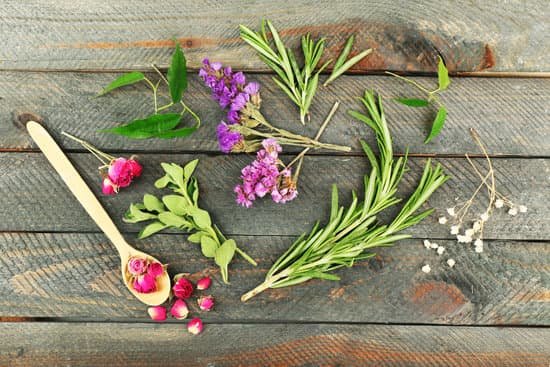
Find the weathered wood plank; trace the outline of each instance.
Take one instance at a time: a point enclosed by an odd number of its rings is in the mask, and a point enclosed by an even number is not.
[[[233,187],[238,183],[240,170],[253,159],[247,155],[220,156],[143,154],[140,159],[145,166],[144,175],[128,189],[113,197],[101,196],[96,160],[89,154],[76,153],[70,155],[79,170],[123,231],[138,232],[140,225],[123,223],[121,217],[131,203],[140,201],[144,193],[151,192],[161,195],[153,186],[153,182],[163,174],[159,162],[176,162],[182,164],[194,158],[201,158],[197,173],[202,193],[202,205],[212,212],[215,219],[227,233],[253,235],[297,235],[310,228],[315,221],[327,219],[330,202],[330,188],[333,183],[339,184],[344,204],[349,201],[351,189],[362,190],[362,177],[369,170],[366,157],[336,157],[314,156],[306,158],[299,184],[299,198],[284,205],[272,203],[269,199],[258,201],[252,209],[238,207],[234,200]],[[8,209],[0,212],[0,230],[9,231],[96,231],[97,227],[78,204],[41,153],[1,153],[0,158],[0,185],[4,193],[0,198],[0,207]],[[528,213],[512,217],[501,211],[485,227],[485,238],[550,240],[550,228],[545,220],[550,215],[548,209],[550,160],[540,159],[499,158],[493,160],[500,191],[505,195],[511,195],[511,199],[528,207]],[[480,182],[464,159],[441,158],[440,162],[453,178],[431,198],[430,205],[439,209],[439,215],[457,199],[467,200]],[[437,223],[437,214],[412,229],[412,234],[417,237],[452,238],[446,226]],[[401,184],[402,195],[409,194],[416,183],[424,166],[425,158],[410,158],[409,163],[411,170]],[[482,196],[471,209],[473,214],[483,212],[486,204]],[[386,220],[396,211],[390,210],[381,220]]]
[[[186,271],[195,280],[207,273],[214,277],[214,284],[208,292],[217,298],[215,310],[200,316],[210,321],[235,321],[243,320],[272,321],[360,322],[424,323],[475,325],[550,325],[550,266],[547,261],[550,255],[550,243],[486,241],[484,254],[476,254],[471,246],[443,240],[437,242],[447,249],[443,256],[424,248],[421,240],[407,240],[392,248],[380,249],[372,260],[358,263],[352,268],[339,270],[340,282],[311,281],[303,285],[265,292],[245,304],[240,301],[240,296],[261,282],[269,267],[292,242],[292,238],[269,236],[237,236],[233,238],[260,264],[256,268],[237,257],[230,267],[230,285],[224,285],[214,264],[202,256],[197,245],[187,242],[184,235],[158,235],[149,239],[135,242],[136,246],[168,263],[171,275]],[[1,233],[0,238],[0,316],[83,318],[89,320],[148,320],[144,306],[129,294],[120,280],[119,261],[115,252],[104,236],[99,234],[21,233]],[[427,275],[420,270],[424,264],[430,264],[432,271]],[[452,270],[446,263],[448,257],[457,260]],[[198,314],[192,301],[192,313]]]
[[[452,71],[476,71],[489,69],[497,71],[550,71],[548,31],[548,7],[545,1],[524,2],[517,0],[494,4],[483,1],[460,3],[452,1],[426,1],[410,3],[368,3],[353,1],[335,3],[327,0],[273,2],[268,0],[243,3],[235,0],[209,4],[180,0],[169,0],[159,7],[148,1],[125,0],[114,3],[91,3],[84,1],[60,2],[37,6],[31,3],[8,0],[2,5],[0,29],[4,36],[1,67],[5,69],[91,69],[144,68],[154,62],[167,64],[173,43],[170,38],[177,37],[186,49],[190,66],[197,67],[203,57],[217,58],[241,67],[263,71],[266,67],[239,38],[238,27],[240,23],[257,28],[262,17],[270,18],[279,29],[283,39],[295,48],[300,35],[310,32],[315,36],[328,36],[328,56],[335,59],[348,36],[356,34],[356,49],[375,48],[373,55],[359,64],[356,70],[373,70],[434,71],[438,54],[442,55]]]
[[[184,331],[183,325],[117,324],[114,328],[111,324],[61,323],[1,323],[0,329],[5,337],[0,349],[0,363],[12,366],[58,366],[65,365],[78,366],[103,365],[148,366],[152,365],[179,366],[185,361],[185,366],[346,366],[354,367],[377,366],[445,366],[546,367],[550,358],[550,332],[546,329],[515,328],[511,329],[487,328],[372,325],[221,325],[217,324],[207,325],[204,333],[199,337],[193,336]],[[231,343],[219,342],[230,337]],[[125,340],[121,344],[114,341]]]
[[[393,77],[373,76],[344,76],[331,87],[320,89],[312,106],[313,121],[303,128],[298,119],[298,111],[272,81],[270,75],[251,75],[263,84],[263,110],[267,118],[278,126],[313,137],[335,100],[341,101],[342,105],[323,136],[324,141],[353,146],[354,153],[361,152],[357,139],[364,138],[373,143],[373,135],[366,126],[348,116],[346,111],[352,108],[362,110],[356,98],[367,88],[379,91],[386,97],[385,108],[394,137],[396,151],[403,153],[408,145],[411,153],[463,154],[467,152],[479,152],[468,132],[469,127],[475,127],[483,138],[491,154],[502,154],[550,156],[550,79],[511,79],[455,78],[451,87],[442,97],[449,110],[448,119],[440,137],[430,144],[424,146],[423,141],[429,130],[435,111],[402,106],[389,98],[399,96],[420,96],[409,86]],[[31,147],[30,137],[17,121],[18,115],[25,112],[33,112],[43,117],[46,124],[67,149],[80,149],[79,145],[59,137],[60,131],[65,130],[88,140],[102,149],[176,151],[218,151],[214,127],[224,116],[216,103],[210,100],[210,92],[195,75],[191,78],[189,91],[186,95],[189,103],[203,119],[204,127],[186,139],[132,141],[127,139],[97,132],[97,130],[146,116],[152,112],[152,96],[146,86],[130,87],[107,96],[94,99],[96,93],[115,78],[117,74],[60,73],[32,73],[2,72],[0,76],[0,136],[0,150],[27,149]],[[416,78],[420,82],[428,86],[435,82],[435,78]]]

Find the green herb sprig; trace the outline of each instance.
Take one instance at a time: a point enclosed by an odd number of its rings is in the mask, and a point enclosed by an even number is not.
[[[435,104],[437,107],[437,113],[432,125],[430,132],[423,143],[427,144],[434,138],[440,134],[445,122],[447,114],[447,110],[440,100],[438,94],[447,89],[450,84],[450,80],[447,69],[441,57],[439,57],[438,66],[438,88],[434,90],[430,90],[413,80],[388,71],[386,73],[411,84],[428,95],[426,99],[410,98],[396,98],[395,100],[400,103],[412,107],[426,107]]]
[[[188,236],[190,242],[200,244],[203,255],[214,260],[219,267],[224,282],[228,283],[228,266],[236,252],[256,267],[256,262],[238,247],[233,239],[227,239],[217,227],[213,224],[209,213],[198,206],[199,194],[199,188],[197,178],[192,176],[199,161],[195,159],[182,167],[174,163],[161,163],[162,167],[166,174],[155,182],[155,187],[159,189],[170,188],[175,194],[164,196],[160,199],[151,194],[144,194],[143,203],[131,204],[124,216],[124,221],[130,223],[151,222],[140,231],[138,238],[145,238],[165,229],[172,228],[195,233]]]
[[[317,223],[310,232],[299,237],[287,251],[276,261],[268,272],[263,283],[242,296],[241,301],[246,301],[268,288],[279,288],[299,284],[315,278],[330,280],[340,280],[332,271],[345,266],[350,267],[358,261],[375,256],[370,250],[376,247],[390,246],[397,241],[411,236],[399,232],[418,223],[433,212],[432,208],[416,214],[422,205],[428,200],[432,193],[449,178],[443,174],[440,164],[434,167],[428,159],[421,179],[416,189],[405,203],[397,216],[388,224],[380,224],[376,216],[382,211],[402,201],[395,196],[399,183],[406,169],[407,154],[395,160],[393,156],[392,139],[385,119],[380,96],[377,100],[372,92],[367,91],[361,100],[368,112],[368,116],[356,111],[349,113],[375,130],[380,157],[376,157],[373,151],[365,142],[361,142],[365,153],[372,166],[370,174],[364,177],[364,199],[359,201],[356,193],[352,191],[352,203],[346,208],[339,206],[337,186],[333,186],[332,195],[332,207],[328,223],[322,227]]]
[[[323,84],[325,87],[335,80],[345,72],[364,58],[372,52],[372,49],[368,49],[363,51],[347,60],[346,60],[348,56],[352,49],[354,41],[354,37],[352,34],[348,39],[338,58],[333,66],[331,74],[327,80]]]
[[[119,88],[140,82],[144,82],[152,89],[154,106],[153,107],[154,113],[146,118],[134,120],[127,124],[100,131],[125,136],[132,139],[160,138],[164,139],[189,136],[192,133],[199,127],[201,122],[199,116],[188,107],[182,98],[183,94],[187,88],[187,78],[186,59],[178,43],[176,41],[176,47],[172,57],[172,61],[165,78],[155,65],[151,65],[161,78],[155,83],[140,72],[133,71],[122,75],[112,82],[100,92],[98,96],[102,96]],[[168,89],[170,101],[163,105],[159,106],[159,87],[161,82],[165,83]],[[195,125],[191,127],[185,127],[177,128],[186,113],[189,113],[195,121]],[[181,113],[161,113],[175,105],[181,106]]]

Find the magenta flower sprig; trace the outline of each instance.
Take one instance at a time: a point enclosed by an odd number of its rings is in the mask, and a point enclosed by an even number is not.
[[[228,110],[226,120],[221,121],[217,128],[217,133],[220,149],[223,153],[238,152],[255,152],[262,147],[261,142],[266,139],[275,139],[279,145],[297,146],[316,149],[324,149],[347,152],[352,150],[348,147],[334,144],[322,143],[317,140],[290,132],[276,127],[269,123],[260,111],[261,104],[260,85],[256,82],[247,82],[245,75],[241,72],[233,72],[232,67],[225,67],[219,62],[211,62],[207,59],[203,59],[203,65],[198,74],[212,91],[212,98],[217,101],[222,109]]]
[[[142,167],[135,158],[135,156],[131,156],[130,158],[118,157],[118,158],[101,151],[89,143],[65,132],[62,132],[63,135],[79,143],[97,158],[103,164],[98,168],[102,177],[102,192],[106,195],[113,195],[119,192],[120,188],[126,187],[130,185],[134,178],[139,177],[142,172]]]

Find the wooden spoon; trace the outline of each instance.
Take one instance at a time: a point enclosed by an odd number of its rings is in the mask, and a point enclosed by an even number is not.
[[[134,296],[147,305],[160,305],[168,298],[171,286],[169,277],[166,271],[156,279],[157,291],[149,293],[139,293],[134,290],[126,274],[127,266],[129,258],[134,256],[148,259],[151,261],[159,261],[149,255],[135,249],[127,243],[109,216],[93,193],[63,152],[47,131],[37,122],[31,121],[26,124],[28,132],[77,199],[95,222],[114,245],[119,253],[121,261],[122,278],[127,287]]]

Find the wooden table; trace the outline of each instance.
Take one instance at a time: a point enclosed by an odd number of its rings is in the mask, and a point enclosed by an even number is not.
[[[237,2],[145,1],[61,1],[46,3],[5,0],[0,8],[2,38],[0,72],[0,308],[0,366],[46,365],[337,366],[548,366],[550,359],[550,225],[550,80],[549,10],[546,1],[467,2],[435,1],[389,3],[354,1],[341,2],[337,10],[332,1]],[[476,127],[493,158],[500,191],[528,207],[528,213],[514,218],[501,212],[487,225],[485,252],[477,254],[470,245],[457,244],[435,214],[413,230],[413,238],[379,251],[375,258],[339,272],[341,282],[315,281],[292,288],[268,291],[243,305],[238,297],[261,281],[267,269],[296,236],[327,217],[330,185],[337,182],[346,201],[369,167],[358,145],[358,137],[374,143],[372,133],[344,113],[348,108],[359,108],[356,98],[366,88],[374,88],[386,97],[386,111],[399,155],[409,146],[411,171],[403,186],[403,194],[409,193],[427,156],[434,156],[454,178],[433,196],[429,203],[441,213],[458,198],[467,199],[479,182],[464,158],[464,153],[479,153],[467,130]],[[249,77],[262,83],[265,115],[280,126],[312,136],[335,100],[343,104],[324,136],[324,141],[352,145],[354,152],[339,156],[320,151],[306,157],[297,201],[281,206],[264,200],[248,210],[236,206],[231,190],[251,156],[219,154],[213,128],[223,115],[193,71],[186,99],[205,121],[201,129],[187,139],[134,141],[96,132],[150,113],[150,95],[145,86],[130,87],[103,98],[91,98],[125,69],[151,71],[151,62],[166,67],[173,47],[172,36],[178,37],[195,72],[204,56],[246,70]],[[23,126],[30,113],[37,114],[63,147],[131,243],[170,264],[170,272],[210,273],[215,279],[212,291],[218,300],[215,311],[205,315],[206,329],[199,337],[188,334],[183,322],[152,323],[144,307],[127,292],[120,281],[117,254],[31,141]],[[139,226],[122,223],[121,216],[130,203],[138,201],[160,174],[160,161],[183,163],[198,157],[202,204],[227,233],[233,235],[260,264],[256,269],[238,258],[230,268],[231,285],[223,286],[215,266],[181,233],[165,233],[140,242],[135,239]],[[357,49],[375,47],[375,52],[330,88],[320,88],[312,107],[313,121],[303,129],[297,121],[298,111],[271,81],[264,65],[238,37],[239,22],[256,28],[263,15],[273,21],[293,48],[304,31],[328,37],[329,54],[336,57],[348,35],[357,34]],[[399,106],[388,98],[415,92],[397,79],[380,74],[385,69],[416,75],[419,82],[434,83],[435,55],[441,54],[454,77],[449,91],[442,97],[450,113],[442,135],[429,145],[422,144],[432,112]],[[101,197],[95,159],[78,145],[59,135],[63,129],[117,155],[138,153],[145,167],[143,178],[115,197]],[[458,263],[453,269],[421,244],[424,238],[436,239]],[[429,275],[420,270],[424,263],[432,264]],[[473,212],[483,208],[481,199]]]

